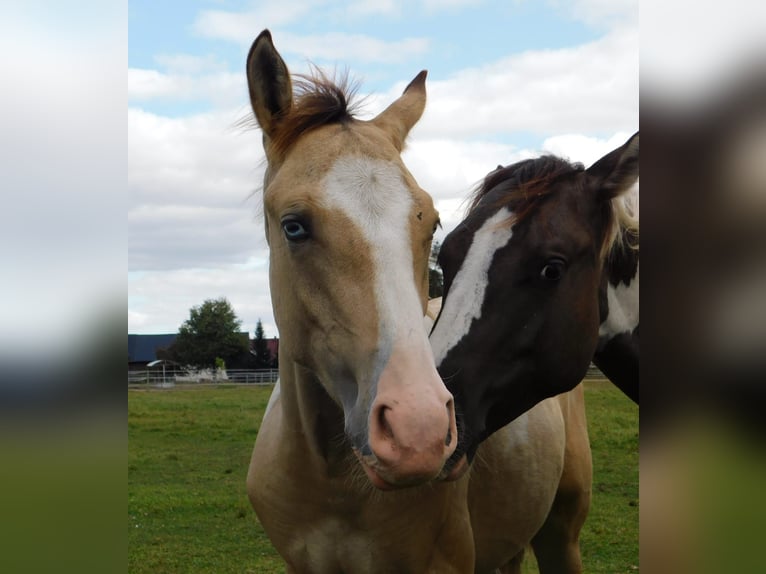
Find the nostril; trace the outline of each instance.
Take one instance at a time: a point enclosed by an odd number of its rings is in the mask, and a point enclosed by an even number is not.
[[[452,398],[446,403],[448,422],[448,428],[445,440],[445,446],[449,447],[453,441],[452,422],[454,415],[454,401]]]
[[[394,435],[393,430],[390,425],[386,418],[386,411],[390,410],[386,406],[382,406],[379,410],[378,417],[379,427],[382,433],[383,437],[389,439],[393,439]]]

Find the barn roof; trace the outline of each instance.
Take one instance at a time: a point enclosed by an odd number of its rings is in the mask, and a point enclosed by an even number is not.
[[[128,362],[149,362],[157,359],[155,351],[159,348],[166,348],[174,342],[177,336],[177,332],[170,334],[128,334]]]

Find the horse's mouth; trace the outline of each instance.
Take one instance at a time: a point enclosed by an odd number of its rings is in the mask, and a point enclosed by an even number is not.
[[[470,466],[467,459],[466,455],[463,455],[455,461],[450,460],[436,476],[414,476],[403,479],[397,479],[395,482],[386,477],[387,473],[380,468],[375,458],[371,456],[364,456],[358,449],[354,448],[353,450],[359,462],[373,486],[381,490],[386,491],[400,489],[423,484],[432,480],[449,482],[458,480],[464,475]]]
[[[380,490],[387,491],[393,490],[400,487],[390,483],[384,478],[381,475],[373,466],[369,464],[359,455],[358,455],[361,465],[372,485]]]
[[[439,474],[437,480],[449,482],[456,481],[463,477],[470,467],[466,453],[464,454],[457,459],[454,463],[452,458],[450,459]]]
[[[354,448],[353,451],[366,474],[372,485],[381,490],[387,491],[405,488],[420,485],[438,478],[438,476],[428,475],[416,475],[405,477],[399,477],[393,480],[389,477],[387,472],[381,468],[377,460],[374,456],[364,456],[358,449]]]

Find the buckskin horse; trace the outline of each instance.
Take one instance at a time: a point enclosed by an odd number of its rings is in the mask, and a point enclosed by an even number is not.
[[[465,513],[450,513],[452,506],[465,506],[461,482],[430,485],[456,447],[457,437],[453,399],[437,373],[422,320],[427,300],[427,259],[438,216],[430,196],[419,187],[400,159],[405,138],[425,109],[425,71],[418,74],[398,99],[371,121],[355,119],[347,103],[347,91],[319,75],[294,81],[266,30],[255,39],[246,61],[251,106],[262,133],[267,163],[263,193],[266,236],[270,252],[270,284],[274,315],[280,331],[280,379],[256,438],[247,480],[249,498],[266,532],[292,572],[464,572],[473,559],[461,541],[471,539]]]
[[[470,470],[464,457],[445,470],[458,442],[454,401],[438,374],[423,321],[427,303],[428,256],[438,216],[429,195],[420,188],[399,157],[407,134],[423,113],[426,99],[425,72],[421,72],[392,104],[372,120],[363,121],[353,116],[346,91],[321,75],[292,79],[267,30],[257,37],[248,55],[247,72],[252,109],[261,129],[267,162],[263,193],[266,236],[270,251],[270,285],[275,318],[280,329],[280,374],[256,438],[247,479],[248,495],[261,524],[291,573],[422,573],[518,572],[522,550],[546,522],[567,463],[566,415],[555,400],[544,402],[485,441]],[[549,571],[576,572],[578,568],[558,568],[569,547],[553,536]]]
[[[466,217],[443,241],[438,260],[444,274],[444,298],[430,337],[439,371],[455,397],[460,415],[460,443],[452,460],[458,460],[466,452],[470,460],[481,441],[542,400],[573,389],[583,379],[591,359],[630,397],[638,403],[638,220],[632,208],[632,189],[638,177],[639,141],[638,132],[623,145],[604,156],[587,169],[552,155],[525,160],[490,172],[475,193]]]

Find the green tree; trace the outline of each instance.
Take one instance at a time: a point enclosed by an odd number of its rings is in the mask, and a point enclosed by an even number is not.
[[[181,326],[176,340],[168,350],[169,357],[181,364],[199,368],[215,368],[217,359],[228,362],[247,352],[248,340],[240,334],[241,322],[237,317],[231,305],[226,298],[205,300],[200,306],[191,307],[189,318]]]
[[[441,297],[443,293],[443,276],[437,262],[439,252],[441,245],[439,241],[433,241],[431,252],[429,259],[429,298]]]
[[[261,320],[258,319],[255,330],[255,337],[253,341],[253,351],[255,356],[256,369],[266,369],[271,367],[272,363],[272,358],[265,335]]]

